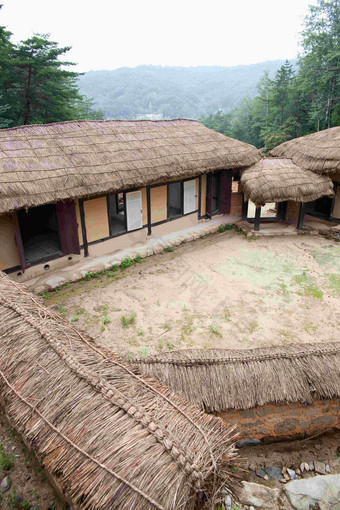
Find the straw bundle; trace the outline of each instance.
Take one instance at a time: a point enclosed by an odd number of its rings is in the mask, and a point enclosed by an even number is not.
[[[1,398],[11,422],[33,448],[49,473],[76,509],[137,509],[195,509],[198,502],[207,501],[210,505],[219,499],[221,490],[226,483],[233,484],[228,463],[235,455],[229,432],[220,420],[206,415],[187,404],[160,383],[138,375],[112,353],[97,346],[93,340],[47,309],[32,294],[0,272],[0,382]]]
[[[209,412],[222,412],[231,409],[242,410],[271,403],[276,404],[283,404],[292,402],[311,403],[313,399],[340,397],[340,342],[292,345],[282,347],[271,347],[242,350],[229,350],[223,349],[174,351],[131,361],[144,373],[156,378],[165,383],[174,391],[198,407]]]
[[[52,124],[23,126],[0,131],[0,214],[21,208],[41,205],[71,198],[92,196],[144,186],[169,179],[191,177],[216,170],[243,167],[253,164],[261,158],[260,152],[253,146],[230,138],[208,129],[196,121],[178,119],[166,121],[75,121]]]
[[[333,184],[330,178],[325,175],[317,175],[313,172],[308,170],[304,170],[295,165],[290,159],[264,159],[244,170],[241,177],[241,183],[246,200],[251,200],[255,205],[260,206],[266,203],[287,201],[308,202],[313,201],[325,195],[330,196],[334,196]]]
[[[294,139],[284,143],[273,149],[270,153],[271,156],[289,158],[297,165],[304,169],[313,171],[320,174],[338,172],[340,169],[340,125],[326,130],[317,132],[306,136]]]

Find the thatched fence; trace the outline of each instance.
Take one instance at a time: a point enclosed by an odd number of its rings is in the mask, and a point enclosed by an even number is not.
[[[231,435],[220,419],[206,415],[175,395],[163,384],[139,375],[127,364],[108,351],[97,346],[92,339],[46,308],[35,296],[0,272],[0,379],[1,401],[11,423],[34,450],[47,472],[74,508],[85,509],[137,509],[193,509],[202,502],[210,508],[221,499],[223,489],[235,487],[230,465],[235,456]]]
[[[292,344],[280,347],[270,347],[241,350],[223,349],[210,349],[206,350],[192,349],[169,352],[130,361],[144,373],[161,381],[192,404],[205,411],[219,413],[228,410],[244,410],[268,404],[311,403],[316,399],[340,398],[340,342],[328,342],[330,343]]]

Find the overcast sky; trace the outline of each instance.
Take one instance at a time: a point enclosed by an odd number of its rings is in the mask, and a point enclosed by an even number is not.
[[[82,71],[98,69],[113,69],[124,66],[132,67],[143,64],[192,66],[205,65],[231,66],[261,62],[268,60],[297,58],[299,35],[309,4],[317,4],[315,0],[109,0],[1,0],[3,7],[0,13],[0,24],[6,26],[13,34],[13,43],[37,33],[47,33],[62,46],[73,46],[66,59],[79,63],[73,70]]]

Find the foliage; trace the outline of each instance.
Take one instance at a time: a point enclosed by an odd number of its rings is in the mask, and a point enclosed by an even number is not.
[[[287,140],[340,124],[340,0],[318,0],[317,5],[310,6],[301,36],[301,44],[303,52],[299,59],[296,71],[288,60],[277,70],[273,79],[265,72],[258,84],[258,93],[256,97],[245,97],[238,107],[227,113],[218,112],[200,119],[206,126],[227,135],[252,144],[267,151]]]
[[[121,323],[123,328],[125,329],[129,328],[129,326],[135,323],[137,314],[136,313],[133,309],[132,311],[128,317],[127,317],[123,315],[121,318]]]

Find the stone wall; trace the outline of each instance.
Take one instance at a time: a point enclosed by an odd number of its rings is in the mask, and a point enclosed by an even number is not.
[[[233,192],[231,195],[231,206],[230,215],[236,217],[242,217],[243,196],[241,192]]]
[[[227,424],[236,425],[236,432],[239,433],[241,439],[246,437],[251,438],[262,439],[267,442],[308,437],[320,432],[324,432],[328,429],[336,428],[340,429],[340,399],[335,399],[331,400],[314,400],[312,404],[302,404],[296,403],[284,405],[266,405],[242,411],[231,410],[218,414]]]

